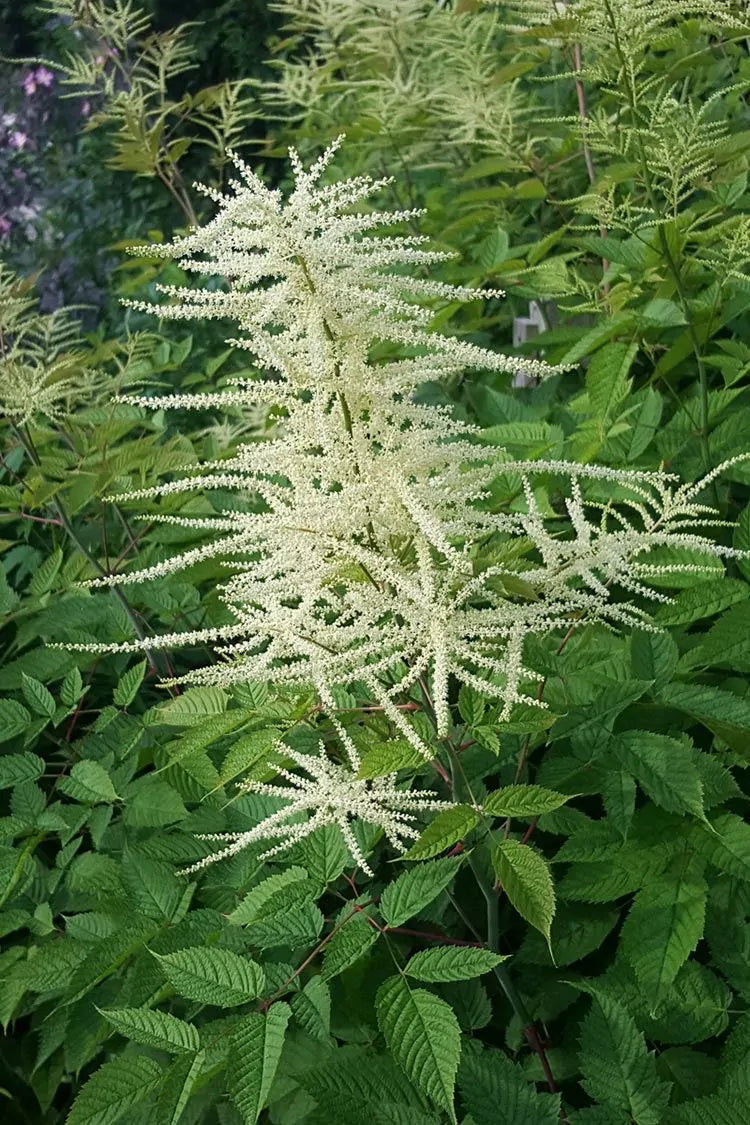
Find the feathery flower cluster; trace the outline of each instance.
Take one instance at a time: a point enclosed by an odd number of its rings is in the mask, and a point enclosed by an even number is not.
[[[224,844],[220,850],[183,870],[182,874],[190,874],[261,841],[277,841],[258,858],[266,859],[285,850],[323,826],[332,825],[340,829],[353,860],[366,874],[373,875],[351,826],[351,821],[355,819],[380,827],[392,846],[402,854],[406,849],[405,840],[419,838],[419,830],[413,826],[421,813],[449,808],[452,803],[439,800],[433,791],[406,791],[396,786],[396,773],[370,780],[359,779],[356,772],[358,761],[351,741],[345,735],[342,739],[349,761],[338,763],[329,758],[321,741],[317,754],[300,754],[284,744],[277,744],[282,757],[290,758],[307,777],[282,768],[278,772],[289,782],[288,786],[261,783],[250,780],[240,784],[240,790],[282,799],[285,804],[247,832],[204,834],[198,838]]]
[[[246,333],[236,344],[253,352],[267,376],[241,381],[229,392],[130,399],[146,406],[273,405],[281,415],[276,437],[240,446],[232,458],[204,467],[190,477],[128,494],[131,500],[218,489],[256,498],[254,512],[225,507],[208,519],[151,513],[149,517],[205,531],[206,542],[159,564],[91,583],[101,585],[152,580],[213,557],[231,569],[219,592],[232,618],[230,625],[148,639],[151,646],[213,642],[223,658],[184,677],[191,683],[228,685],[246,680],[331,687],[364,682],[391,721],[429,760],[432,756],[396,704],[421,679],[430,685],[440,734],[450,728],[449,683],[452,677],[499,701],[505,718],[517,701],[535,702],[537,674],[524,663],[525,638],[597,619],[615,628],[648,622],[642,598],[665,598],[649,589],[649,578],[696,565],[695,558],[649,561],[650,552],[666,548],[729,555],[702,532],[716,514],[697,499],[707,481],[682,486],[668,475],[561,462],[512,462],[485,445],[444,407],[415,403],[412,392],[423,382],[472,367],[544,375],[551,370],[539,362],[500,355],[468,342],[431,332],[425,299],[476,299],[483,294],[408,275],[403,267],[429,266],[445,256],[425,248],[421,238],[371,234],[410,215],[352,209],[383,185],[363,177],[323,186],[319,181],[335,150],[335,144],[307,171],[292,152],[295,186],[288,198],[268,189],[243,163],[231,195],[212,194],[220,208],[211,223],[153,252],[179,258],[183,269],[232,279],[224,290],[164,287],[175,303],[157,307],[162,317],[230,317]],[[499,476],[512,483],[516,499],[502,514],[491,510],[490,488]],[[541,486],[554,486],[563,497],[554,513],[539,498]],[[374,359],[373,343],[390,356]],[[116,647],[137,651],[137,641]]]

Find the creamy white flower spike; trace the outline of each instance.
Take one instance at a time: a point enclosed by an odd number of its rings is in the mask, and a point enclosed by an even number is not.
[[[286,804],[247,832],[235,833],[205,834],[198,838],[226,845],[216,852],[183,870],[182,874],[193,873],[217,861],[234,855],[252,844],[272,842],[259,858],[268,858],[285,850],[323,826],[332,825],[340,829],[353,860],[367,875],[374,875],[351,828],[351,821],[358,820],[379,827],[394,848],[402,853],[407,849],[404,841],[418,838],[420,832],[415,825],[420,814],[452,807],[450,802],[440,801],[434,792],[401,790],[396,786],[396,773],[371,780],[358,779],[351,763],[340,764],[328,758],[324,744],[320,743],[317,755],[299,753],[280,743],[277,750],[285,757],[292,759],[302,773],[294,773],[283,768],[278,772],[289,782],[286,786],[247,781],[240,785],[241,790],[282,799]]]
[[[138,571],[96,580],[92,585],[150,581],[210,558],[223,562],[229,572],[218,591],[231,617],[229,625],[147,639],[150,647],[212,643],[220,659],[183,677],[190,683],[227,685],[248,680],[317,687],[326,706],[331,688],[363,681],[385,713],[427,760],[433,756],[396,704],[421,680],[429,687],[440,736],[450,727],[449,686],[454,679],[498,701],[503,719],[520,700],[537,706],[538,674],[525,663],[525,638],[593,621],[616,627],[650,627],[642,599],[665,600],[648,582],[736,552],[714,544],[706,532],[717,520],[698,496],[710,479],[687,486],[666,475],[554,461],[510,461],[444,407],[414,402],[414,390],[427,381],[475,367],[545,376],[552,370],[538,362],[507,357],[429,329],[432,310],[424,302],[495,297],[410,275],[408,268],[433,266],[446,256],[425,248],[421,238],[377,233],[412,214],[363,210],[364,201],[383,185],[364,176],[324,185],[320,180],[339,142],[306,171],[293,151],[294,188],[287,198],[267,188],[242,162],[230,195],[211,194],[219,209],[213,221],[153,253],[178,259],[185,270],[228,278],[222,289],[165,288],[174,303],[155,307],[160,316],[228,318],[245,333],[239,345],[252,351],[265,375],[239,381],[228,392],[130,399],[146,406],[276,408],[279,420],[271,437],[242,445],[226,460],[201,466],[191,476],[130,493],[121,499],[153,500],[218,489],[238,496],[208,517],[148,514],[206,534],[200,545]],[[493,511],[492,486],[502,475],[514,501]],[[90,651],[139,651],[139,641],[116,646],[80,645]],[[371,791],[340,775],[340,784],[351,794]],[[694,553],[681,559],[650,555],[672,548]]]

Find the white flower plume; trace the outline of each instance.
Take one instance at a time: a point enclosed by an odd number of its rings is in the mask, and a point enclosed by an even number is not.
[[[204,834],[198,838],[225,843],[218,851],[183,870],[183,874],[193,873],[216,861],[232,856],[250,845],[263,841],[276,841],[259,858],[268,858],[290,847],[323,826],[334,825],[340,829],[353,859],[369,876],[373,874],[352,830],[351,821],[357,819],[379,827],[396,850],[405,851],[404,840],[417,838],[420,833],[414,826],[419,813],[452,807],[450,802],[440,801],[432,791],[405,791],[396,787],[396,773],[370,780],[358,779],[356,772],[356,759],[339,764],[328,757],[322,741],[317,754],[300,754],[282,743],[277,746],[283,757],[291,758],[307,777],[282,768],[278,772],[289,782],[287,786],[246,781],[239,786],[242,790],[282,799],[286,804],[248,831],[239,833]]]
[[[666,549],[729,556],[733,550],[714,545],[706,530],[718,521],[699,495],[710,479],[684,486],[668,475],[562,462],[511,462],[443,407],[414,402],[413,393],[420,383],[469,368],[549,373],[542,363],[509,358],[429,329],[431,310],[423,302],[483,297],[405,272],[439,262],[444,255],[425,249],[420,238],[377,234],[409,214],[356,210],[381,184],[362,177],[323,186],[319,180],[335,150],[335,144],[307,171],[292,152],[295,187],[286,200],[238,162],[242,179],[228,196],[215,195],[219,214],[204,227],[153,252],[179,258],[184,269],[230,278],[225,290],[165,289],[176,303],[157,307],[161,316],[231,318],[247,333],[239,343],[253,352],[266,375],[240,381],[228,392],[135,399],[146,406],[275,406],[280,422],[271,438],[241,445],[231,458],[199,468],[192,476],[128,494],[149,501],[217,489],[240,497],[205,519],[155,512],[148,515],[204,533],[202,543],[170,559],[92,585],[149,581],[211,558],[226,564],[230,574],[219,588],[231,624],[148,639],[150,647],[213,642],[221,659],[187,674],[187,682],[229,684],[246,680],[320,686],[322,690],[363,681],[400,733],[431,758],[396,702],[420,680],[430,685],[440,734],[450,726],[449,685],[452,677],[500,701],[504,717],[519,699],[536,704],[536,673],[524,661],[525,638],[597,619],[615,628],[648,622],[643,599],[665,599],[649,587],[649,578],[700,565],[700,558],[648,556]],[[492,487],[501,477],[512,502],[494,511]],[[96,650],[138,650],[139,641],[117,646],[70,646]]]

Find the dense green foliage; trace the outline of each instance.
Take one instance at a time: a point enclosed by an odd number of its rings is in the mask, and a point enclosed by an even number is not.
[[[123,310],[118,328],[82,332],[73,312],[38,313],[32,282],[0,272],[0,637],[0,879],[2,1072],[9,1122],[82,1125],[323,1125],[556,1125],[742,1125],[750,1111],[750,773],[750,559],[664,550],[655,581],[665,600],[641,603],[658,629],[620,631],[590,624],[527,639],[524,653],[548,710],[519,705],[502,721],[498,704],[466,686],[451,690],[450,732],[437,738],[428,683],[407,691],[402,712],[434,749],[436,764],[423,762],[359,681],[336,693],[332,716],[314,690],[245,682],[228,688],[167,683],[216,657],[197,648],[161,653],[148,636],[226,624],[217,588],[227,569],[213,556],[143,585],[91,590],[85,580],[159,562],[206,541],[206,532],[148,518],[160,513],[209,518],[234,500],[220,488],[127,504],[111,500],[275,435],[279,419],[266,410],[149,411],[114,399],[119,392],[210,392],[254,371],[244,351],[226,346],[222,324],[182,325]],[[750,434],[750,127],[746,93],[750,59],[741,5],[641,0],[434,5],[428,0],[286,0],[274,8],[286,30],[269,45],[269,78],[235,85],[244,72],[175,71],[175,82],[138,69],[151,30],[120,3],[54,0],[80,20],[78,37],[45,61],[79,98],[99,66],[90,143],[112,192],[138,190],[155,209],[141,216],[139,240],[160,239],[212,207],[188,187],[194,174],[216,185],[226,180],[229,141],[280,182],[287,142],[312,156],[344,130],[343,173],[393,173],[385,204],[427,208],[423,228],[439,248],[457,252],[436,274],[445,282],[505,287],[506,301],[434,302],[433,326],[475,343],[532,356],[569,367],[538,385],[512,375],[470,373],[419,392],[480,428],[479,439],[499,457],[559,459],[643,471],[664,466],[688,482],[747,451]],[[419,838],[402,858],[362,821],[353,829],[375,877],[356,868],[338,828],[327,826],[266,861],[261,843],[187,877],[177,873],[213,850],[199,834],[248,831],[279,805],[268,795],[236,791],[239,779],[274,780],[286,746],[298,754],[337,744],[336,719],[360,750],[360,778],[397,777],[455,804],[421,820]],[[750,551],[750,462],[734,461],[701,497],[719,510],[715,541]],[[112,276],[112,295],[156,300],[156,283],[189,284],[181,266],[134,253]],[[535,499],[562,536],[569,517],[558,482],[541,475]],[[490,503],[500,513],[520,504],[518,481],[499,472]],[[142,639],[144,654],[75,652],[65,646]],[[258,30],[240,20],[237,66],[256,66]],[[26,250],[7,264],[28,267]]]

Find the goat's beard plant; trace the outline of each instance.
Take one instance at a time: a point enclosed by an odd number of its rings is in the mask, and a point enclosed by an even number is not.
[[[232,568],[220,590],[231,624],[147,640],[150,647],[213,642],[222,658],[183,677],[188,683],[226,686],[250,681],[315,687],[341,738],[342,761],[291,755],[310,778],[280,771],[293,788],[246,783],[246,787],[288,800],[284,807],[250,832],[231,837],[211,860],[267,838],[275,852],[326,823],[339,824],[357,863],[368,868],[349,824],[357,817],[376,823],[400,851],[422,813],[444,806],[434,793],[404,792],[394,782],[361,780],[357,747],[335,717],[334,690],[355,684],[428,762],[448,752],[453,688],[462,684],[495,702],[497,718],[507,720],[521,702],[544,709],[541,675],[527,664],[526,639],[599,621],[610,628],[650,628],[645,599],[668,600],[648,585],[653,577],[662,588],[671,571],[701,568],[694,555],[732,555],[704,534],[715,513],[697,499],[712,477],[684,486],[665,473],[631,471],[555,461],[512,461],[478,442],[476,430],[454,418],[449,408],[414,401],[420,384],[472,368],[545,377],[554,370],[537,361],[508,357],[428,329],[433,312],[419,301],[492,299],[500,294],[463,289],[408,274],[448,256],[426,249],[421,237],[372,234],[416,215],[412,212],[380,212],[355,207],[385,184],[363,176],[323,186],[320,179],[336,150],[336,143],[307,171],[292,151],[294,188],[286,200],[236,159],[241,178],[226,196],[208,191],[219,207],[215,219],[153,252],[178,259],[183,269],[230,279],[223,290],[162,287],[175,302],[157,307],[162,318],[231,318],[245,334],[233,344],[251,351],[266,374],[222,393],[129,399],[150,408],[272,404],[280,414],[277,437],[240,446],[235,455],[179,480],[128,494],[128,500],[217,489],[255,498],[255,511],[227,507],[212,518],[148,515],[209,533],[206,544],[139,571],[91,583],[143,582],[214,557]],[[400,705],[417,687],[435,730],[412,723]],[[500,478],[514,485],[514,502],[503,511],[493,510],[492,487]],[[375,344],[389,348],[396,358],[374,359]],[[145,647],[135,642],[116,646],[125,652]],[[552,508],[547,491],[562,498]]]

